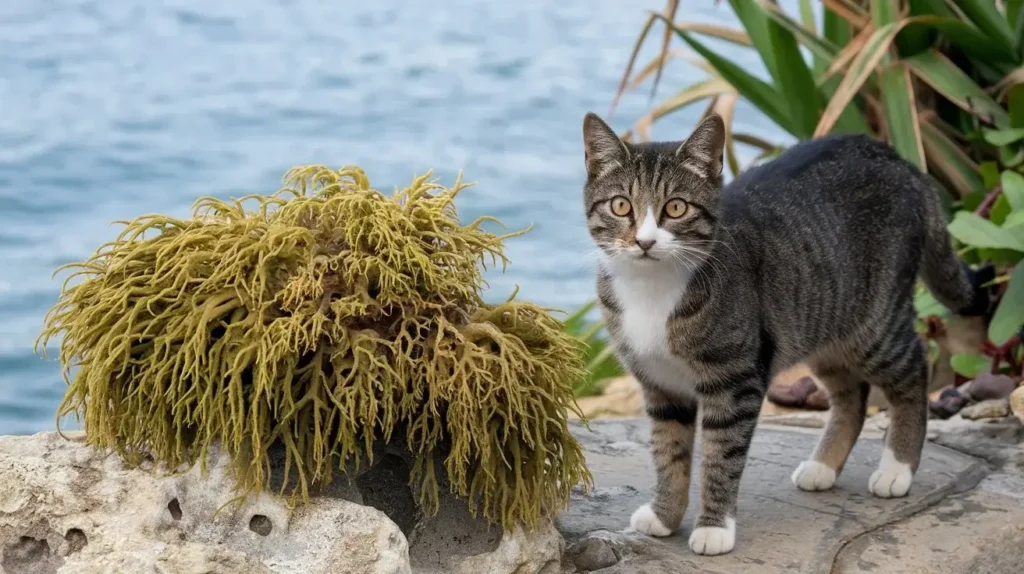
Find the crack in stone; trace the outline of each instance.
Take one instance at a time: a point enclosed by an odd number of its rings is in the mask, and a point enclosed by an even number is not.
[[[950,449],[978,461],[962,473],[958,482],[944,488],[940,488],[920,499],[917,503],[909,505],[893,513],[892,517],[851,536],[842,542],[831,558],[828,574],[841,574],[838,570],[843,552],[855,542],[884,528],[898,524],[916,516],[946,500],[950,497],[965,493],[975,488],[990,472],[983,460],[973,455]]]

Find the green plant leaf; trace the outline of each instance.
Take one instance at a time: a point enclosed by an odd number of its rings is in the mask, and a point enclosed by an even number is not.
[[[930,50],[905,59],[905,61],[919,78],[963,110],[983,118],[1000,127],[1009,127],[1010,118],[1005,109],[997,103],[951,61],[936,50]]]
[[[909,71],[905,65],[898,63],[879,71],[879,81],[889,135],[893,146],[901,156],[918,166],[922,170],[926,169],[925,155],[913,91]]]
[[[988,329],[988,338],[997,345],[1004,345],[1024,324],[1024,265],[1018,265],[1013,272],[1006,290],[999,303]]]
[[[562,322],[566,325],[574,325],[579,323],[596,305],[596,300],[591,300],[581,306]]]
[[[874,71],[878,63],[882,60],[891,44],[893,39],[902,27],[902,23],[894,23],[875,30],[868,38],[863,48],[852,60],[846,73],[826,107],[813,136],[818,137],[829,133],[842,112],[850,103]]]
[[[947,17],[951,17],[954,15],[945,4],[943,0],[909,0],[908,4],[910,10],[910,14],[914,16],[923,15],[931,15]]]
[[[915,311],[919,317],[937,316],[942,317],[949,314],[949,310],[936,300],[933,294],[927,288],[918,288],[915,293],[914,303]]]
[[[999,156],[1001,164],[1008,169],[1014,169],[1024,164],[1024,146],[1003,146],[998,148],[999,150]]]
[[[981,188],[962,197],[962,201],[961,210],[972,211],[976,211],[987,195],[983,190],[985,188]]]
[[[877,28],[896,22],[899,16],[897,3],[890,0],[870,0],[870,12],[873,22]]]
[[[733,11],[750,37],[754,47],[761,57],[769,74],[777,84],[780,76],[768,27],[769,19],[756,0],[729,0]]]
[[[982,355],[972,354],[955,354],[951,356],[950,364],[955,372],[965,377],[972,379],[991,368],[991,358]]]
[[[1000,194],[993,204],[989,213],[989,220],[997,225],[1002,226],[1013,209],[1005,194]]]
[[[796,132],[795,136],[806,139],[813,134],[822,108],[822,98],[811,72],[800,51],[794,34],[775,21],[769,20],[767,26],[776,64],[778,76],[776,84],[780,87],[784,100],[788,105],[788,115]]]
[[[979,165],[978,171],[984,182],[984,186],[986,190],[993,190],[1000,182],[1000,172],[998,164],[993,161],[986,161]]]
[[[1024,211],[1024,176],[1018,173],[1008,170],[1004,170],[1001,175],[1001,182],[1003,194],[1007,199],[1014,210],[1020,210]]]
[[[815,57],[816,63],[820,58],[822,65],[818,70],[818,63],[815,67],[816,76],[824,71],[832,61],[839,48],[826,38],[819,36],[802,24],[795,21],[789,16],[777,5],[767,0],[762,0],[762,5],[768,17],[778,25],[792,33]]]
[[[1012,50],[1007,49],[992,41],[990,37],[972,25],[955,18],[943,17],[926,17],[914,17],[915,21],[939,31],[942,35],[976,62],[986,64],[993,67],[1001,74],[1009,73],[1016,65],[1017,59]]]
[[[804,28],[814,36],[818,36],[814,14],[810,0],[800,0],[800,9],[801,21]]]
[[[1024,35],[1024,0],[1006,0],[1005,4],[1006,8],[1006,18],[1009,23],[1015,23],[1014,30],[1019,43],[1024,41],[1021,36]]]
[[[854,35],[851,30],[850,23],[827,6],[823,10],[823,17],[824,21],[823,32],[824,39],[829,42],[834,46],[839,47],[847,45]],[[815,70],[819,75],[825,68]]]
[[[958,144],[929,121],[920,121],[922,141],[926,154],[929,171],[934,171],[941,175],[960,197],[964,197],[972,192],[983,189],[984,184],[978,173],[978,166],[964,151]]]
[[[773,87],[750,74],[733,62],[708,48],[686,31],[677,29],[676,33],[697,52],[707,60],[709,64],[745,98],[749,101],[770,119],[791,134],[796,135],[795,129],[786,112],[787,106],[781,94]]]
[[[814,76],[820,77],[832,63],[839,49],[829,41],[812,33],[803,25],[795,21],[776,5],[768,0],[760,0],[766,13],[776,26],[780,26],[792,34],[799,43],[807,47],[814,57]],[[871,133],[870,127],[863,113],[857,105],[849,105],[843,111],[836,123],[834,133]],[[820,91],[815,90],[818,107],[815,111],[815,116],[819,116],[822,102],[833,94],[839,83],[839,78],[830,78],[821,83]],[[790,115],[794,116],[806,108],[803,104],[792,104],[790,108]],[[796,81],[787,79],[780,82],[783,87],[797,85]],[[802,89],[795,89],[789,91],[810,93],[810,85]],[[804,98],[794,99],[784,91],[787,101],[798,102]],[[802,75],[802,69],[798,67],[796,72]],[[810,131],[805,137],[813,133],[813,125]],[[794,112],[794,105],[799,108]],[[779,62],[786,61],[780,57]]]
[[[990,37],[990,42],[996,43],[1003,50],[1010,52],[1014,50],[1016,42],[1013,31],[1004,16],[998,11],[993,0],[958,0],[957,5],[980,30]]]
[[[990,144],[998,146],[1004,146],[1024,139],[1024,128],[1011,128],[999,130],[983,130],[983,137]]]
[[[1010,249],[1018,251],[1024,251],[1024,234],[1017,232],[1017,228],[1002,228],[983,218],[971,212],[959,211],[955,215],[953,220],[948,227],[950,234],[966,245],[975,248],[985,248]]]
[[[1015,227],[1019,226],[1024,225],[1024,211],[1015,211],[1010,214],[1004,222],[1002,227]]]
[[[1024,66],[1016,72],[1017,78],[1012,74],[1008,76],[1011,82],[1007,84],[1004,95],[1010,115],[1012,128],[1024,128]],[[1011,83],[1016,80],[1018,83]]]

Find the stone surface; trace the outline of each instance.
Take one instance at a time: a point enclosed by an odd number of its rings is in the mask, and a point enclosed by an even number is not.
[[[959,390],[964,397],[973,402],[979,402],[994,399],[1002,399],[1008,397],[1017,386],[1017,382],[1008,376],[1001,374],[981,373],[973,380],[968,382],[961,386]]]
[[[1010,408],[1008,398],[986,400],[964,407],[959,413],[962,418],[970,420],[989,419],[1004,418],[1010,414]]]
[[[606,531],[597,531],[581,538],[568,548],[567,553],[577,571],[582,572],[590,572],[613,566],[620,561],[625,550],[625,545],[613,534]]]
[[[630,376],[623,376],[611,380],[607,382],[600,396],[580,397],[577,402],[585,417],[589,420],[600,418],[610,418],[635,417],[643,415],[643,399],[640,387],[636,380]],[[574,413],[569,413],[572,418],[577,418]]]
[[[237,495],[225,470],[226,458],[212,453],[208,475],[202,476],[198,467],[169,477],[125,467],[117,456],[104,454],[85,445],[79,433],[65,439],[53,432],[26,437],[0,437],[0,571],[6,574],[133,573],[295,573],[368,574],[445,573],[552,574],[558,571],[564,542],[550,521],[532,532],[519,528],[506,532],[471,517],[467,505],[442,490],[441,513],[426,520],[419,517],[408,488],[408,468],[402,458],[384,453],[352,483],[338,481],[292,513],[283,500],[263,492],[239,506],[226,504]]]
[[[928,572],[948,574],[970,571],[997,574],[1019,572],[1019,563],[994,550],[980,551],[986,540],[1015,541],[1020,529],[1003,528],[1024,513],[1024,495],[1012,497],[1012,477],[1019,472],[1010,459],[1021,454],[1021,427],[956,419],[946,429],[961,425],[955,434],[974,434],[973,444],[992,444],[1001,457],[978,458],[929,442],[910,494],[904,499],[879,500],[868,493],[868,480],[883,452],[877,430],[866,430],[832,491],[813,493],[798,491],[789,480],[790,473],[812,451],[820,432],[763,425],[757,430],[741,485],[736,550],[723,556],[703,557],[692,554],[686,543],[699,500],[699,468],[691,485],[691,504],[680,532],[658,540],[628,530],[629,517],[636,507],[650,500],[655,483],[649,451],[649,424],[643,419],[592,421],[590,433],[581,428],[576,431],[586,448],[588,462],[595,476],[595,490],[588,495],[577,491],[571,506],[556,522],[569,543],[568,563],[598,544],[587,540],[597,537],[620,558],[615,564],[592,571],[608,574],[640,572],[653,574],[683,572],[707,573]],[[928,544],[930,532],[946,523],[960,530],[935,536],[942,544]],[[878,542],[870,537],[891,528],[903,528]],[[991,481],[997,463],[1008,469],[1000,480]],[[935,430],[932,436],[950,438],[950,430]],[[566,571],[588,571],[570,562]],[[893,546],[908,548],[893,555]],[[943,559],[951,555],[960,556],[961,561]],[[876,561],[877,555],[889,556],[887,561]],[[963,570],[964,563],[977,568]]]
[[[1022,422],[1024,422],[1024,386],[1021,386],[1014,391],[1009,397],[1009,401],[1012,413]]]

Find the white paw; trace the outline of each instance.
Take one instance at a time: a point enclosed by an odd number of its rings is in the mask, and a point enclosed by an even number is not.
[[[891,451],[886,447],[878,469],[871,476],[869,482],[869,489],[874,495],[882,498],[903,497],[908,493],[912,482],[913,474],[909,465],[897,461]]]
[[[694,530],[689,539],[689,545],[694,554],[713,556],[728,553],[735,547],[735,520],[731,517],[726,519],[726,527],[699,527]]]
[[[658,537],[663,537],[671,535],[672,531],[662,523],[653,510],[650,504],[645,504],[637,509],[633,514],[630,520],[630,524],[633,529],[642,534]]]
[[[836,471],[823,463],[817,461],[809,460],[801,463],[791,475],[792,482],[800,489],[806,491],[821,491],[830,489],[834,484],[836,477]]]

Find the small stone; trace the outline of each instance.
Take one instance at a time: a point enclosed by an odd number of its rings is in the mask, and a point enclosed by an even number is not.
[[[1022,422],[1024,422],[1024,385],[1012,392],[1009,398],[1009,402],[1010,408],[1014,415]]]
[[[607,568],[616,564],[621,560],[608,540],[597,537],[587,537],[577,542],[570,547],[569,552],[576,567],[580,572],[589,572]]]
[[[942,419],[946,419],[952,416],[961,410],[967,402],[957,389],[949,387],[942,390],[937,399],[929,402],[929,409],[932,414],[938,418]]]
[[[961,387],[961,393],[969,400],[973,402],[979,402],[994,399],[1000,399],[1008,397],[1016,387],[1016,382],[1011,378],[1005,375],[1000,374],[982,373],[973,380],[967,383]]]
[[[966,407],[959,412],[964,419],[972,420],[998,418],[1002,418],[1010,415],[1010,405],[1007,398],[986,400]]]

